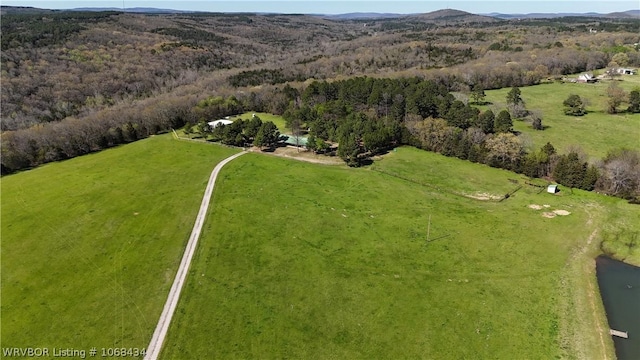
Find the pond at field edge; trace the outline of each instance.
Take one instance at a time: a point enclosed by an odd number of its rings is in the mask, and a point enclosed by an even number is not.
[[[640,359],[640,268],[600,255],[596,260],[596,269],[599,288],[610,328],[628,333],[628,339],[613,336],[617,360]]]

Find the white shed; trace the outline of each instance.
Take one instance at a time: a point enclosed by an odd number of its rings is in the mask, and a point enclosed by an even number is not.
[[[548,185],[547,190],[548,193],[554,194],[558,192],[559,192],[558,185],[556,184],[550,184],[552,185]]]

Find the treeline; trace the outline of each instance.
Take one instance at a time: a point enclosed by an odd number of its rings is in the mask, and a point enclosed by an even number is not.
[[[483,112],[454,98],[442,84],[417,78],[379,79],[360,77],[336,82],[314,81],[301,90],[288,86],[278,88],[268,87],[238,96],[220,96],[200,98],[194,95],[163,96],[103,110],[80,118],[68,118],[62,121],[2,134],[1,172],[5,174],[51,162],[70,158],[143,138],[188,124],[213,140],[236,146],[254,145],[271,148],[278,137],[276,126],[253,119],[209,130],[205,122],[251,110],[282,114],[293,133],[308,132],[308,148],[322,154],[333,144],[339,143],[337,154],[350,166],[360,166],[369,163],[371,157],[400,145],[410,145],[441,154],[514,171],[532,177],[552,179],[568,187],[599,191],[629,199],[637,199],[640,194],[640,154],[635,150],[619,150],[611,152],[607,157],[593,164],[587,162],[586,155],[576,151],[560,155],[550,143],[535,151],[527,151],[521,139],[512,132],[512,119],[507,109],[495,114],[490,110]]]
[[[193,109],[197,100],[189,95],[184,97],[156,98],[133,104],[125,105],[100,111],[83,118],[68,118],[62,121],[44,124],[26,129],[4,132],[1,139],[1,171],[3,175],[20,170],[34,167],[49,162],[68,159],[122,144],[131,142],[181,126],[188,122],[196,122]]]
[[[69,117],[57,122],[51,122],[24,129],[2,132],[0,144],[1,148],[0,169],[2,175],[38,166],[45,163],[68,159],[141,139],[187,125],[192,126],[201,126],[208,121],[254,109],[258,111],[277,111],[277,107],[286,108],[286,96],[268,87],[261,92],[250,93],[240,97],[232,96],[223,97],[219,96],[203,98],[193,94],[175,95],[167,94],[130,103],[124,103],[79,117]],[[224,141],[231,145],[241,145],[249,137],[242,141]]]
[[[285,74],[282,69],[261,69],[257,70],[243,71],[228,78],[229,83],[234,87],[239,87],[256,86],[264,84],[280,84],[292,81],[303,81],[307,79],[301,74]]]
[[[194,45],[198,45],[202,43],[207,43],[211,42],[219,44],[225,43],[227,40],[227,38],[217,35],[208,31],[202,30],[195,28],[190,27],[181,29],[177,28],[160,28],[153,30],[153,32],[165,35],[176,37],[183,41],[185,44]]]
[[[0,28],[2,33],[1,49],[4,51],[12,48],[21,47],[28,45],[35,48],[39,48],[56,44],[61,44],[68,39],[70,35],[78,33],[86,28],[82,23],[86,23],[106,20],[112,16],[119,13],[110,11],[108,12],[68,12],[37,14],[11,14],[3,15]]]
[[[445,87],[434,82],[416,78],[406,79],[375,79],[362,77],[342,81],[328,82],[313,82],[299,94],[294,89],[284,90],[291,102],[284,114],[288,126],[309,129],[310,150],[321,150],[325,147],[314,145],[329,142],[339,142],[338,154],[349,166],[360,166],[369,162],[370,157],[402,144],[410,145],[445,155],[509,170],[535,178],[548,178],[568,187],[589,190],[596,190],[630,199],[640,196],[640,156],[637,151],[621,150],[612,152],[604,159],[595,164],[588,164],[585,155],[577,151],[571,151],[567,154],[558,154],[551,143],[535,151],[527,151],[523,142],[513,131],[510,111],[505,109],[496,114],[489,110],[481,113],[478,109],[454,98]],[[519,89],[513,88],[506,100],[508,104],[518,105]]]
[[[263,122],[259,117],[254,115],[251,119],[246,120],[242,119],[237,119],[232,123],[227,125],[221,124],[213,128],[203,121],[197,124],[197,132],[205,139],[233,146],[244,147],[253,145],[261,148],[273,150],[278,144],[280,140],[280,133],[276,125],[270,121]],[[191,126],[187,126],[185,129],[187,133],[193,132]]]

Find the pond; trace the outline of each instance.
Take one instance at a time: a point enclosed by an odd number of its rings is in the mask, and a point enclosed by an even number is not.
[[[628,339],[613,336],[616,354],[619,360],[634,359],[640,359],[640,268],[600,255],[596,260],[597,278],[610,329],[628,332]]]

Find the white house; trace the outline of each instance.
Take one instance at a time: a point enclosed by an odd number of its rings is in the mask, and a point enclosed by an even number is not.
[[[233,123],[233,121],[225,119],[219,119],[221,120],[217,120],[209,122],[208,123],[208,124],[212,129],[221,124],[224,125],[228,125],[232,123]]]

